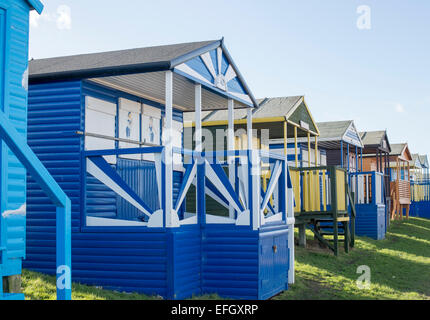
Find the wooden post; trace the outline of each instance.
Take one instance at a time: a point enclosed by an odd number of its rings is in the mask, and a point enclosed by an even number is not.
[[[298,127],[294,126],[294,133],[295,149],[295,165],[298,169],[299,166],[298,165],[298,149],[297,132],[297,128]]]
[[[344,161],[343,157],[344,159],[343,141],[340,141],[341,147],[341,167],[344,168]]]
[[[318,155],[318,138],[315,134],[315,167],[319,166]]]
[[[231,98],[228,101],[228,118],[227,141],[227,151],[235,151],[234,138],[234,102]],[[232,186],[235,186],[235,156],[227,156],[228,165],[229,171],[229,180]],[[236,214],[234,208],[230,203],[229,210],[229,218],[234,219]]]
[[[284,121],[284,154],[287,158],[287,163],[288,161],[288,136],[287,125],[287,121]]]
[[[304,247],[306,247],[306,224],[304,223],[298,225],[299,233],[299,246]]]
[[[313,211],[314,204],[313,201],[313,197],[314,193],[312,192],[313,182],[313,172],[309,171],[308,172],[308,206],[309,210]],[[310,132],[307,132],[308,155],[308,167],[311,167],[311,147]]]
[[[333,241],[334,253],[337,257],[338,253],[338,215],[337,182],[337,174],[336,169],[337,168],[333,167],[330,169],[331,185],[331,192],[332,204],[331,202],[332,210],[333,232]]]

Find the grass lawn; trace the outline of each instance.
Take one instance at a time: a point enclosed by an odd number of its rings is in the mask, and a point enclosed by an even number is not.
[[[410,220],[393,222],[387,235],[386,240],[376,241],[366,238],[358,238],[354,249],[349,254],[341,253],[336,259],[330,252],[316,248],[305,249],[296,247],[296,284],[273,299],[400,299],[430,299],[430,220],[411,218]],[[23,275],[23,291],[27,299],[55,299],[55,278],[24,270]],[[144,295],[120,293],[73,283],[73,299],[117,299],[157,299],[157,297],[149,297]],[[371,273],[371,285],[369,290],[359,290],[355,282],[359,276],[357,268],[363,265],[370,267]],[[216,296],[205,296],[204,299],[216,299]],[[308,238],[312,239],[311,233]]]

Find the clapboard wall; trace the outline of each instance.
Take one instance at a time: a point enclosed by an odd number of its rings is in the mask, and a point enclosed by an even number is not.
[[[196,240],[175,246],[175,242],[181,243],[185,239],[200,239],[196,233],[201,231],[196,227],[187,227],[174,237],[170,230],[126,227],[85,227],[84,221],[86,214],[118,217],[117,212],[125,209],[120,218],[135,218],[130,208],[126,208],[123,202],[110,190],[90,178],[88,184],[89,203],[84,203],[85,195],[83,187],[86,174],[83,170],[83,160],[84,140],[76,131],[85,131],[85,95],[113,102],[121,97],[138,100],[138,98],[83,81],[66,81],[32,84],[29,88],[28,126],[28,142],[30,146],[55,179],[70,198],[72,203],[72,275],[73,281],[102,286],[113,289],[132,291],[169,297],[180,296],[179,292],[191,293],[199,293],[193,273],[196,269],[189,266],[196,260],[195,251],[201,243]],[[55,274],[55,207],[30,176],[28,177],[27,210],[27,258],[24,264],[26,268],[50,274]],[[176,258],[176,252],[187,250],[189,254],[181,255],[185,260],[175,266],[186,266],[185,276],[179,281],[175,281],[175,272],[170,263]],[[182,178],[182,172],[174,172],[174,194],[177,195]],[[119,167],[128,168],[141,162],[119,158]],[[154,179],[150,179],[147,188],[142,188],[142,194],[153,195]],[[137,167],[147,167],[146,174],[154,177],[154,168],[146,162]],[[178,121],[182,121],[182,114],[176,110],[173,117]],[[130,183],[137,184],[137,180]]]

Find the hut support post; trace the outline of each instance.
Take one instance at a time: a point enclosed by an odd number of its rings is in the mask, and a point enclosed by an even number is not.
[[[344,162],[343,158],[344,158],[343,141],[340,142],[341,146],[341,167],[344,168]]]
[[[164,154],[163,160],[165,173],[164,188],[164,225],[166,227],[175,227],[175,223],[172,216],[173,206],[173,140],[172,130],[173,114],[173,75],[172,71],[167,71],[165,74],[165,99],[166,103],[165,110],[165,123],[164,127],[165,133],[163,136]]]
[[[233,151],[235,147],[234,144],[234,100],[230,99],[228,101],[228,118],[227,141],[227,151]],[[229,171],[229,178],[230,182],[234,187],[235,183],[235,156],[227,156],[228,165]],[[235,210],[231,204],[229,207],[229,217],[233,219],[235,218]]]
[[[297,128],[298,127],[294,126],[294,135],[295,151],[295,166],[298,167],[298,150],[297,133]]]
[[[206,223],[206,209],[205,180],[205,162],[203,158],[199,156],[196,161],[198,161],[197,168],[196,191],[196,211],[198,222],[202,225]],[[202,139],[202,119],[201,106],[202,98],[201,100],[202,88],[198,83],[195,87],[195,112],[196,134],[195,138],[196,140],[196,144],[195,151],[200,154],[203,150]]]
[[[287,121],[284,121],[284,154],[287,158],[287,162],[288,160],[288,140]]]
[[[355,150],[355,171],[358,172],[359,170],[358,161],[359,157],[358,152],[358,148],[356,145]]]
[[[347,170],[349,174],[350,171],[350,147],[349,143],[346,143],[347,151]]]

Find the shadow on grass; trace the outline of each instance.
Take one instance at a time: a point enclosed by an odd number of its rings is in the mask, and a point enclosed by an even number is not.
[[[357,238],[356,248],[349,254],[342,253],[336,258],[332,253],[310,251],[300,248],[296,252],[296,260],[305,266],[298,272],[297,283],[291,289],[291,294],[286,293],[282,298],[294,297],[295,299],[330,298],[336,298],[367,299],[372,298],[393,299],[414,297],[418,294],[424,295],[430,298],[430,252],[430,246],[421,240],[430,241],[430,233],[425,233],[421,228],[426,228],[430,222],[422,219],[411,219],[406,222],[394,222],[391,227],[386,240],[377,241],[369,238]],[[353,287],[359,275],[356,268],[362,265],[370,266],[372,276],[371,283],[377,287],[375,292],[364,292]],[[328,293],[318,294],[308,291],[317,291],[322,284]],[[402,234],[406,236],[417,237],[417,239],[396,236],[395,234]],[[339,292],[343,285],[349,288],[344,292]],[[312,274],[311,267],[319,271]],[[324,274],[323,279],[320,274]]]
[[[22,275],[22,280],[23,292],[26,299],[33,300],[56,300],[56,287],[55,285],[56,281],[55,276],[47,275],[27,270],[23,270]],[[89,286],[77,283],[72,283],[72,299],[75,300],[154,300],[161,299],[160,297],[152,296],[148,296],[143,294],[131,293],[125,293],[107,290],[101,288]]]

